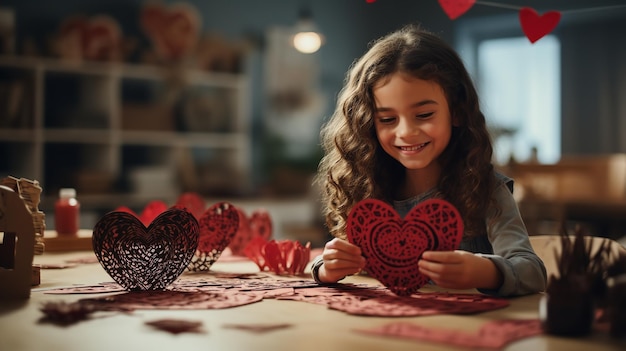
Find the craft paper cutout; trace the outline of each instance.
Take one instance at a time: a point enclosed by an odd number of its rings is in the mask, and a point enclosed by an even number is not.
[[[95,310],[92,305],[78,302],[72,302],[70,303],[62,301],[57,302],[46,302],[41,305],[40,310],[44,315],[39,321],[41,323],[50,323],[62,326],[68,326],[90,318],[92,313],[96,311]]]
[[[278,241],[274,240],[266,241],[263,237],[257,236],[248,244],[244,251],[245,255],[258,265],[260,271],[269,270],[276,274],[297,275],[303,274],[306,267],[310,259],[310,241],[304,246],[297,241],[287,240],[282,240]]]
[[[547,12],[542,15],[539,15],[536,10],[528,7],[524,7],[519,12],[519,20],[523,31],[532,44],[551,32],[555,29],[559,22],[561,17],[561,13],[556,11],[551,11]]]
[[[140,219],[144,226],[149,226],[152,221],[159,215],[168,209],[168,205],[162,201],[158,200],[153,200],[147,204],[139,215],[126,206],[121,206],[116,209],[115,208],[115,212],[125,212],[131,214],[136,217]]]
[[[225,324],[221,327],[229,329],[236,329],[244,331],[252,332],[257,333],[264,333],[277,330],[284,329],[291,327],[293,325],[284,323],[285,324]]]
[[[450,19],[454,20],[462,15],[468,11],[472,7],[473,7],[477,0],[438,0],[439,4]]]
[[[194,217],[199,220],[204,213],[206,208],[206,204],[202,197],[199,194],[191,192],[187,192],[182,194],[178,197],[174,207],[179,208],[183,208],[191,212]]]
[[[189,264],[198,246],[199,228],[198,222],[188,211],[171,208],[162,213],[146,228],[134,215],[124,212],[111,212],[103,216],[95,225],[92,238],[94,251],[98,260],[108,274],[118,283],[127,290],[158,290],[163,289],[176,280]]]
[[[418,269],[418,262],[421,258],[422,253],[427,250],[437,250],[444,251],[457,249],[463,234],[463,224],[462,219],[456,208],[446,201],[439,199],[430,199],[416,205],[403,220],[392,207],[382,201],[373,199],[366,199],[356,204],[351,211],[347,219],[347,235],[349,241],[360,247],[366,259],[365,270],[397,295],[409,295],[415,292],[429,281],[428,277],[420,273]]]
[[[117,292],[122,292],[126,289],[117,283],[111,282],[106,282],[104,283],[84,286],[80,286],[61,288],[46,290],[45,293],[48,294],[93,294]]]
[[[404,317],[449,314],[460,315],[468,315],[486,311],[497,310],[511,305],[507,300],[486,295],[472,294],[426,293],[419,293],[409,296],[398,296],[377,294],[378,296],[364,300],[358,299],[333,300],[328,303],[329,308],[342,311],[353,315],[370,316],[395,317]]]
[[[200,235],[197,249],[189,265],[188,269],[192,271],[208,271],[213,264],[220,256],[222,252],[230,243],[236,234],[238,229],[241,218],[241,214],[232,204],[225,202],[220,202],[209,207],[199,219]]]
[[[192,321],[177,319],[162,319],[158,320],[145,322],[145,324],[155,328],[161,330],[168,332],[172,334],[178,334],[186,332],[193,333],[205,333],[205,331],[201,328],[203,323],[200,321]]]
[[[499,350],[503,348],[508,344],[521,339],[542,334],[541,325],[539,319],[532,319],[528,320],[498,320],[490,321],[482,325],[478,331],[473,333],[466,331],[427,327],[407,322],[396,322],[383,325],[378,327],[366,329],[357,329],[356,332],[364,334],[371,334],[395,338],[401,338],[410,339],[419,342],[426,341],[451,345],[475,349],[490,349]]]
[[[272,235],[272,222],[269,213],[263,209],[256,209],[249,218],[243,210],[244,209],[238,208],[240,215],[240,221],[237,233],[229,245],[228,245],[233,255],[244,256],[245,254],[244,249],[254,237],[261,237],[268,241]]]
[[[225,292],[181,291],[169,291],[134,291],[103,297],[79,300],[83,303],[89,304],[99,311],[119,311],[128,312],[138,310],[167,310],[171,309],[184,310],[201,310],[229,308],[258,302],[263,300],[263,296],[260,294],[240,292],[235,293]]]
[[[418,293],[404,297],[399,297],[383,286],[364,284],[337,284],[321,286],[311,279],[289,279],[267,274],[224,274],[212,272],[200,278],[182,277],[167,287],[166,291],[131,292],[90,299],[78,300],[82,303],[89,304],[98,310],[111,311],[130,311],[142,309],[211,309],[230,308],[269,299],[298,301],[322,305],[348,314],[366,316],[397,317],[421,316],[443,314],[471,314],[495,310],[509,306],[509,300],[503,298],[479,294],[450,293],[446,292]],[[117,283],[106,283],[91,287],[87,286],[49,290],[47,294],[60,294],[99,293],[123,290]]]

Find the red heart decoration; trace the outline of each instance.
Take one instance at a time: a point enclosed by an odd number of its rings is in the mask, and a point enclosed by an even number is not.
[[[144,225],[144,226],[148,226],[156,217],[168,209],[168,205],[162,201],[158,200],[151,201],[145,206],[140,215],[138,215],[133,211],[129,208],[125,206],[118,207],[115,211],[118,212],[125,212],[130,214],[138,218]]]
[[[246,247],[244,251],[246,256],[256,264],[261,271],[269,270],[279,275],[287,274],[288,275],[302,275],[310,259],[310,242],[303,246],[299,241],[289,240],[267,240],[260,236],[255,236]]]
[[[164,5],[159,3],[151,2],[144,5],[141,11],[140,21],[143,29],[152,42],[155,47],[156,52],[163,58],[167,60],[177,60],[182,58],[191,53],[196,47],[200,33],[201,27],[201,18],[200,14],[193,5],[185,2],[176,3],[169,5]]]
[[[440,5],[449,18],[453,20],[459,17],[469,10],[476,2],[476,0],[438,0]]]
[[[561,13],[556,11],[549,11],[542,15],[539,15],[536,10],[528,7],[524,7],[519,12],[519,20],[523,31],[532,44],[555,29],[559,22],[561,17]]]
[[[240,213],[240,220],[239,227],[235,236],[228,246],[234,256],[245,256],[245,247],[255,238],[259,236],[266,240],[270,240],[272,233],[272,222],[269,213],[263,209],[256,209],[249,218],[241,208],[237,208]]]
[[[259,209],[253,212],[249,220],[250,231],[251,230],[254,237],[261,237],[266,240],[270,240],[272,236],[272,232],[273,228],[270,214],[264,209]]]
[[[84,16],[72,16],[64,20],[61,24],[58,34],[58,38],[63,44],[64,48],[63,52],[58,53],[62,56],[81,59],[107,61],[118,60],[122,57],[122,32],[118,23],[114,18],[106,15],[100,15],[89,18]]]
[[[424,201],[413,208],[403,220],[390,205],[379,200],[367,199],[356,204],[349,214],[347,221],[347,235],[350,242],[360,247],[366,259],[365,270],[397,295],[411,295],[429,281],[428,277],[420,273],[418,269],[418,262],[421,258],[422,253],[427,250],[437,250],[444,251],[457,249],[462,237],[464,228],[462,218],[455,207],[446,201],[439,199],[432,199]]]
[[[204,200],[199,194],[191,192],[187,192],[182,194],[178,197],[174,207],[180,208],[184,208],[193,214],[196,219],[200,219],[200,217],[204,214],[206,205]]]
[[[92,238],[93,248],[99,262],[111,277],[126,290],[162,290],[177,279],[184,271],[191,260],[198,245],[199,232],[199,223],[188,211],[172,208],[163,212],[146,228],[135,215],[125,212],[115,211],[107,213],[94,226]]]
[[[209,207],[199,219],[200,232],[198,248],[189,266],[189,270],[194,271],[208,271],[212,265],[220,256],[223,250],[230,244],[238,230],[240,221],[240,214],[236,207],[227,202],[220,202]]]

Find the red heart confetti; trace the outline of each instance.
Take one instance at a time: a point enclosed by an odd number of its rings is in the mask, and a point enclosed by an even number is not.
[[[449,18],[453,20],[459,17],[469,10],[476,2],[476,0],[438,0],[440,5]]]
[[[99,262],[111,277],[126,290],[162,290],[177,279],[183,272],[190,262],[197,248],[200,230],[198,222],[189,211],[171,208],[165,211],[155,218],[147,228],[141,223],[137,217],[126,212],[113,211],[106,214],[97,222],[93,230],[92,241],[94,251]]]
[[[235,206],[227,202],[220,202],[209,207],[199,219],[200,233],[198,247],[196,252],[189,266],[190,271],[208,271],[212,265],[220,256],[223,250],[231,243],[237,232],[241,218],[241,215]]]
[[[463,224],[462,219],[456,208],[446,201],[439,199],[432,199],[424,201],[413,208],[403,220],[390,205],[379,200],[367,199],[356,204],[349,214],[347,221],[347,235],[349,241],[360,247],[366,259],[365,270],[397,295],[409,295],[415,292],[429,281],[428,277],[420,273],[418,269],[418,262],[421,258],[422,253],[427,250],[456,250],[463,236]]]
[[[528,7],[524,7],[519,12],[519,20],[523,31],[532,44],[555,29],[559,22],[561,17],[561,13],[556,11],[551,11],[547,12],[542,15],[539,15],[536,10]]]

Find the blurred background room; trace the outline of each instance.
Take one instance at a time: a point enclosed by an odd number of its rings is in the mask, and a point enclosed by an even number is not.
[[[225,199],[248,210],[265,207],[273,217],[275,237],[309,241],[319,246],[327,239],[312,179],[321,156],[318,137],[321,124],[331,115],[347,70],[373,40],[407,23],[415,22],[440,35],[460,52],[476,83],[494,142],[497,167],[516,180],[515,194],[531,235],[559,233],[562,225],[586,224],[593,234],[618,239],[626,236],[626,6],[623,0],[501,0],[477,3],[460,17],[451,20],[437,0],[325,0],[311,1],[265,0],[160,1],[132,0],[55,1],[5,0],[0,3],[0,177],[11,176],[38,180],[43,190],[41,208],[46,214],[47,227],[54,230],[53,205],[61,188],[75,188],[81,205],[81,228],[91,228],[102,214],[124,205],[138,212],[152,199],[173,203],[182,192],[196,192],[210,203]],[[519,26],[518,11],[527,6],[540,12],[557,11],[562,15],[557,28],[532,44]],[[293,39],[300,31],[320,34],[304,40],[305,47],[296,48]]]

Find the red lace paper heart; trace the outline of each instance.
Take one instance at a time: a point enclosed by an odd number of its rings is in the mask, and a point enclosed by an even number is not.
[[[199,243],[195,254],[189,266],[189,270],[194,271],[208,271],[212,265],[220,256],[223,250],[230,244],[238,230],[241,215],[235,206],[226,202],[220,202],[209,207],[199,219],[200,231]]]
[[[476,0],[438,0],[440,5],[449,18],[453,20],[459,17],[469,10],[476,2]]]
[[[523,31],[532,44],[555,29],[559,22],[561,17],[560,12],[554,11],[549,11],[540,16],[533,8],[525,7],[519,11],[519,20]]]
[[[429,278],[421,274],[418,269],[418,262],[421,258],[422,253],[427,250],[456,250],[463,236],[463,224],[462,219],[456,208],[446,201],[438,199],[427,200],[417,205],[402,219],[392,207],[382,201],[371,199],[367,199],[356,204],[350,213],[347,220],[347,235],[349,241],[360,247],[367,261],[365,270],[397,295],[411,295],[428,282]]]
[[[127,290],[162,290],[177,279],[184,271],[191,260],[198,245],[199,231],[198,221],[188,211],[172,208],[164,211],[146,228],[136,216],[126,212],[114,211],[103,216],[94,226],[92,238],[93,248],[98,260],[108,274],[119,284]]]

